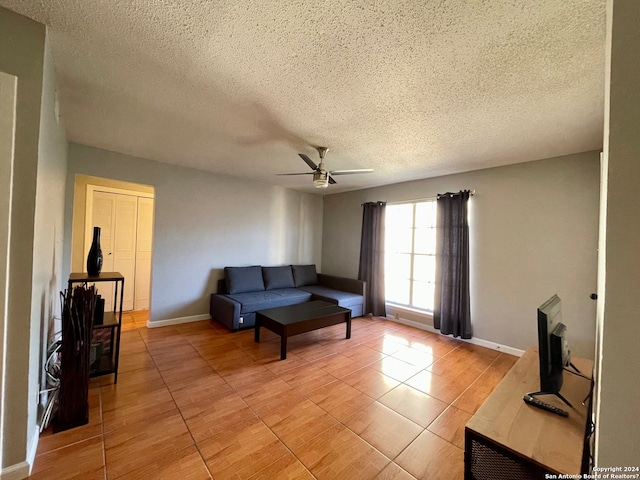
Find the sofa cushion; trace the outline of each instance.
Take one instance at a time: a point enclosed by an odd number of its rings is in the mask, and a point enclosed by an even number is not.
[[[279,307],[306,302],[311,299],[311,293],[296,289],[280,289],[257,292],[250,292],[226,295],[230,298],[241,304],[241,314],[253,312],[260,310]]]
[[[298,287],[308,285],[316,285],[318,281],[317,276],[316,269],[316,265],[292,265],[291,267],[292,269],[295,287]]]
[[[282,266],[280,267],[262,267],[262,272],[264,281],[265,289],[269,290],[285,288],[294,288],[294,280],[291,266]]]
[[[227,291],[231,294],[250,292],[263,291],[265,290],[262,274],[262,268],[259,266],[251,266],[249,267],[225,267],[225,276]]]
[[[334,303],[337,303],[340,307],[349,308],[358,305],[362,305],[364,301],[363,295],[337,290],[317,285],[302,286],[298,289],[308,292],[312,294],[314,299],[323,300]]]

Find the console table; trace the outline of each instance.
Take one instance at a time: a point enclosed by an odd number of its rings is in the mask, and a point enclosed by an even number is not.
[[[570,412],[567,418],[525,404],[522,398],[524,394],[539,390],[539,364],[537,348],[532,347],[526,351],[465,426],[465,479],[524,478],[545,478],[545,474],[559,474],[576,475],[588,472],[588,443],[586,439],[587,420],[590,415],[590,401],[585,405],[581,404],[590,393],[591,381],[565,371],[561,393],[572,403],[573,409],[553,395],[544,395],[538,399]],[[592,376],[593,361],[573,356],[572,361],[584,376]]]
[[[124,276],[118,272],[102,272],[95,276],[91,276],[86,273],[71,273],[68,282],[68,289],[71,290],[74,284],[85,284],[105,282],[112,282],[114,285],[114,292],[113,311],[109,312],[105,311],[102,323],[93,325],[93,339],[98,343],[102,343],[101,332],[107,332],[109,349],[107,354],[106,349],[96,360],[96,367],[90,374],[91,377],[114,374],[114,383],[117,383],[119,356],[120,336],[121,332],[124,288]]]

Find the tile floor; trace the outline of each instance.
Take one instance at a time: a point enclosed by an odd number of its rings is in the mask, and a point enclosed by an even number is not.
[[[57,434],[46,431],[41,435],[32,477],[36,479],[252,479],[455,479],[463,477],[463,426],[515,362],[516,357],[374,317],[353,319],[352,338],[346,341],[344,324],[290,338],[288,359],[279,361],[279,337],[263,329],[260,343],[253,342],[253,330],[231,333],[212,321],[152,329],[146,329],[147,312],[129,312],[124,316],[118,384],[112,385],[112,375],[93,379],[90,386],[90,424]]]

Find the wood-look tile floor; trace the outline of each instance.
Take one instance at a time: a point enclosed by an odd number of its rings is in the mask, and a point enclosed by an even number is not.
[[[260,343],[253,342],[253,330],[231,333],[212,320],[155,329],[146,329],[147,312],[128,312],[123,323],[118,384],[113,384],[113,375],[92,379],[90,386],[90,423],[55,435],[48,430],[41,435],[32,477],[36,479],[238,479],[457,479],[463,477],[464,425],[516,361],[516,357],[378,318],[363,317],[352,320],[352,339],[346,340],[344,324],[290,338],[287,360],[279,360],[280,338],[263,329]]]

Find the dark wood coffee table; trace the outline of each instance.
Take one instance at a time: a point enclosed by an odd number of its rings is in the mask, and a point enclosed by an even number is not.
[[[286,359],[287,347],[287,337],[346,322],[346,338],[351,339],[351,310],[328,302],[318,300],[294,305],[256,311],[254,342],[260,342],[260,327],[264,327],[277,334],[281,337],[281,360]]]

